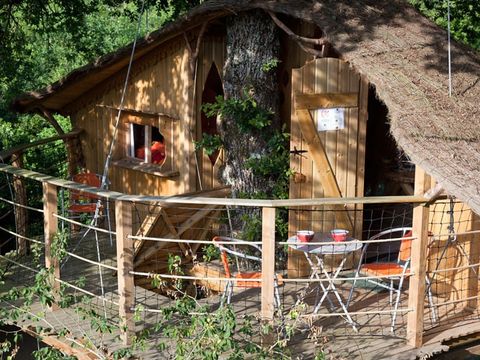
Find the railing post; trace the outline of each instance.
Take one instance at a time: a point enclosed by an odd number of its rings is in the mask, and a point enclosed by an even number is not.
[[[133,308],[135,304],[134,293],[134,277],[131,273],[133,270],[133,240],[128,237],[132,234],[132,205],[130,202],[117,200],[115,204],[116,234],[117,260],[117,272],[119,300],[119,315],[121,323],[122,338],[124,345],[130,345],[133,336],[135,332],[135,324],[133,316]]]
[[[274,312],[274,287],[275,265],[275,219],[276,209],[273,208],[266,207],[262,209],[262,276],[261,299],[261,319],[266,321],[273,320]]]
[[[53,292],[56,299],[60,290],[60,283],[54,279],[60,279],[60,266],[58,258],[54,257],[52,253],[52,243],[58,229],[58,219],[54,216],[57,212],[57,206],[58,202],[57,195],[57,186],[45,182],[42,184],[43,190],[43,199],[44,221],[45,256],[45,267],[48,269],[53,268],[52,280]],[[58,309],[58,305],[54,304],[49,309],[53,311]]]
[[[427,256],[428,239],[429,207],[422,204],[416,204],[413,211],[413,235],[416,239],[412,241],[411,254],[411,264],[410,268],[413,274],[410,278],[409,289],[408,307],[413,310],[408,313],[407,320],[407,340],[409,344],[415,347],[420,347],[423,342],[424,318],[424,306],[426,286]],[[422,195],[430,188],[431,182],[431,178],[425,172],[425,171],[417,166],[415,173],[415,195]]]

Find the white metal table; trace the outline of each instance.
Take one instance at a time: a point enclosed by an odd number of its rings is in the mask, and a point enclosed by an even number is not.
[[[316,304],[313,313],[316,314],[326,298],[333,310],[334,306],[330,298],[328,297],[329,293],[333,293],[337,299],[348,322],[356,332],[357,330],[355,323],[352,319],[334,283],[343,268],[349,254],[362,248],[362,243],[354,238],[348,237],[346,241],[342,242],[334,242],[329,233],[315,233],[314,238],[308,243],[300,243],[295,235],[286,240],[290,248],[303,252],[311,268],[311,272],[310,279],[317,279],[323,294]],[[334,272],[330,273],[326,271],[323,259],[327,255],[343,255],[342,260]],[[312,254],[316,261],[315,265],[310,256]],[[327,287],[322,283],[327,281]],[[319,277],[323,274],[324,278]]]

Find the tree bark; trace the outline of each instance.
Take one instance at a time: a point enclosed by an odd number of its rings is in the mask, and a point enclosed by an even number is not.
[[[22,256],[27,254],[28,244],[25,239],[27,231],[27,209],[21,206],[15,206],[14,209],[16,233],[21,236],[17,236],[16,245],[17,254]],[[26,186],[23,178],[18,176],[13,176],[13,181],[14,199],[15,203],[25,206],[27,205],[27,199]],[[23,168],[23,153],[15,153],[12,159],[12,166],[19,168]]]
[[[280,46],[278,30],[269,16],[262,11],[254,11],[232,16],[227,19],[226,60],[224,68],[224,89],[225,99],[237,99],[245,97],[245,92],[251,94],[259,106],[273,113],[272,127],[280,127],[278,112],[278,83],[276,71],[266,72],[262,70],[262,65],[274,59],[278,59]],[[265,141],[260,131],[253,133],[241,133],[234,119],[230,117],[221,118],[219,129],[223,140],[226,158],[224,167],[221,173],[222,179],[225,183],[232,186],[233,196],[243,193],[250,195],[260,192],[268,193],[271,185],[268,181],[254,176],[251,170],[246,168],[245,161],[252,157],[257,157],[265,155]]]

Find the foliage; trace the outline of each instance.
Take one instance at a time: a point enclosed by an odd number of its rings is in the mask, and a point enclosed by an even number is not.
[[[212,135],[205,133],[203,133],[202,138],[200,141],[195,141],[195,150],[204,149],[206,154],[210,156],[211,155],[216,151],[220,149],[223,143],[221,138],[218,134]]]
[[[173,351],[176,359],[207,359],[212,360],[221,359],[242,359],[246,358],[265,359],[291,359],[287,346],[288,340],[295,334],[300,319],[299,314],[305,309],[304,305],[300,304],[289,312],[286,317],[275,323],[268,325],[263,324],[256,318],[248,315],[238,318],[235,314],[231,306],[221,306],[213,311],[207,306],[201,305],[193,298],[186,296],[177,300],[173,306],[162,309],[163,319],[156,326],[154,330],[174,342],[169,344],[163,343],[160,348],[166,349],[170,346],[174,347]],[[269,346],[263,346],[258,343],[262,336],[269,336],[273,341]]]
[[[480,2],[477,0],[450,0],[451,10],[451,31],[454,38],[475,48],[480,50]],[[409,0],[410,3],[426,16],[442,27],[447,29],[447,0]]]
[[[84,345],[102,358],[122,359],[129,358],[154,346],[161,358],[172,358],[188,360],[201,359],[243,359],[247,358],[264,359],[292,359],[287,343],[297,331],[306,308],[305,304],[297,304],[284,316],[279,315],[272,323],[264,324],[258,318],[251,316],[238,317],[231,306],[220,305],[217,309],[207,305],[202,305],[195,299],[182,292],[183,284],[176,290],[181,295],[168,306],[162,307],[157,323],[139,332],[134,336],[132,345],[118,349],[110,354],[103,344],[104,334],[113,334],[121,332],[123,327],[98,313],[90,297],[69,292],[69,288],[62,285],[59,292],[54,294],[52,271],[42,268],[31,285],[24,283],[19,287],[14,287],[4,294],[0,295],[0,302],[10,305],[0,308],[0,325],[8,321],[19,323],[25,320],[37,320],[36,332],[40,334],[47,334],[53,331],[59,336],[71,341],[76,341],[69,337],[72,329],[64,328],[55,328],[45,320],[45,311],[32,312],[31,307],[37,298],[45,308],[52,305],[56,297],[61,307],[73,309],[81,319],[87,320],[91,328],[99,335],[100,345],[89,341]],[[35,359],[68,360],[72,358],[53,348],[41,348],[33,354]],[[0,344],[0,353],[8,354],[16,351],[22,334],[17,333],[13,340]],[[63,256],[66,244],[66,236],[61,233],[54,236],[52,245],[58,255]],[[170,274],[183,274],[179,257],[171,256],[167,262]],[[139,322],[144,309],[141,305],[135,309],[134,320]],[[163,342],[153,344],[147,340],[154,335],[163,337]],[[85,279],[80,279],[74,284],[81,288],[85,286]],[[269,337],[268,345],[261,344],[262,337]],[[3,274],[7,272],[0,266]],[[42,322],[46,323],[47,327],[42,326]],[[320,354],[316,357],[321,359]]]
[[[276,58],[274,58],[270,60],[262,65],[262,71],[266,73],[268,73],[278,68],[278,66],[281,62],[282,61]]]
[[[45,347],[38,350],[32,352],[33,358],[36,360],[74,360],[77,358],[75,357],[66,355],[56,349],[49,347]]]
[[[252,155],[246,162],[246,166],[252,170],[255,175],[261,177],[269,179],[272,181],[271,192],[273,198],[278,199],[286,199],[289,195],[289,180],[293,172],[289,166],[290,157],[289,148],[289,144],[290,134],[285,132],[285,127],[282,132],[278,131],[274,131],[272,135],[268,138],[266,145],[266,153],[260,156],[256,154]]]
[[[10,101],[21,93],[41,88],[57,80],[72,70],[133,41],[136,32],[138,15],[143,1],[135,1],[105,0],[94,2],[87,0],[29,0],[0,2],[0,148],[6,149],[21,144],[56,135],[54,130],[41,116],[31,114],[19,115],[12,112],[9,108]],[[146,9],[139,35],[157,28],[199,1],[181,1],[177,3],[146,0]],[[49,174],[57,176],[65,174],[65,149],[61,146],[28,151],[25,157],[25,167],[34,170],[44,170]],[[71,129],[70,119],[54,115],[65,132]]]
[[[209,262],[220,257],[220,253],[218,248],[214,245],[213,244],[209,244],[209,245],[203,247],[203,261],[208,262]]]
[[[263,129],[271,124],[271,119],[273,114],[261,108],[250,94],[245,90],[243,99],[232,98],[228,99],[224,99],[223,96],[216,96],[216,103],[204,104],[202,107],[207,117],[212,117],[220,114],[223,117],[233,117],[240,131],[245,132],[250,132]]]
[[[251,170],[256,178],[264,179],[269,184],[267,192],[257,192],[239,193],[238,197],[260,199],[272,198],[277,199],[285,199],[289,197],[289,180],[293,173],[289,166],[290,159],[289,144],[290,134],[286,132],[284,127],[279,131],[270,127],[273,114],[258,105],[249,92],[245,90],[243,99],[225,99],[221,96],[216,97],[216,103],[203,105],[202,109],[208,117],[217,116],[233,118],[240,132],[249,133],[260,133],[265,143],[265,148],[262,154],[254,153],[245,161],[245,167]],[[261,219],[257,214],[246,213],[241,216],[243,226],[241,237],[245,240],[253,241],[259,239],[261,232]],[[285,238],[288,230],[288,213],[286,209],[279,209],[276,219],[276,229],[278,238]],[[197,143],[197,148],[203,147],[208,151],[214,152],[223,141],[218,134],[218,139],[215,144],[207,137],[204,142]]]
[[[289,178],[292,173],[289,167],[289,141],[290,135],[285,132],[285,127],[280,131],[275,130],[270,127],[273,114],[259,106],[249,91],[245,90],[243,98],[239,99],[233,98],[225,99],[221,96],[216,96],[216,102],[211,104],[204,104],[202,109],[208,117],[220,115],[222,117],[230,117],[234,119],[239,131],[243,133],[260,133],[265,142],[265,149],[264,154],[250,154],[250,158],[245,161],[246,168],[251,169],[255,176],[263,178],[270,182],[271,193],[257,193],[239,194],[240,197],[259,198],[270,198],[281,199],[288,198],[288,188]],[[218,148],[210,145],[218,145],[224,142],[217,134],[218,139],[215,144],[209,139],[205,140],[209,152]],[[197,143],[198,147],[203,147],[203,143]]]

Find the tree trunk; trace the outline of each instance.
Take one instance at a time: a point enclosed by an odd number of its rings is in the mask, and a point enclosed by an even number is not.
[[[276,71],[264,72],[261,66],[273,59],[278,59],[280,46],[278,30],[269,16],[262,11],[253,11],[229,17],[227,21],[226,60],[224,68],[224,89],[225,99],[244,98],[246,92],[252,95],[259,107],[271,111],[274,115],[272,122],[272,127],[279,127],[278,106],[278,84]],[[232,186],[233,196],[243,193],[250,195],[260,192],[268,193],[271,183],[266,180],[253,176],[252,171],[245,166],[245,161],[250,158],[265,155],[266,150],[265,141],[260,131],[256,133],[241,133],[234,119],[230,117],[226,117],[221,120],[219,128],[222,137],[226,156],[225,163],[221,176],[225,183]]]
[[[27,254],[28,244],[25,239],[27,231],[27,209],[21,206],[14,206],[15,224],[17,236],[16,245],[17,254],[22,256]],[[26,186],[23,178],[18,176],[13,176],[13,181],[14,199],[15,203],[25,206],[27,205],[27,199]],[[12,167],[23,168],[23,153],[17,153],[13,155]]]

